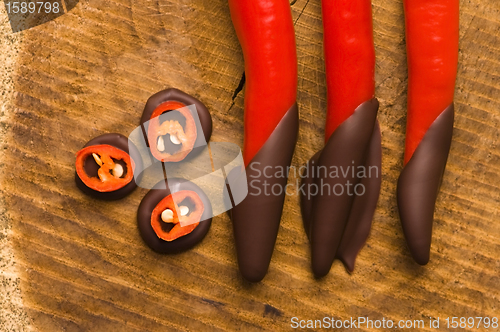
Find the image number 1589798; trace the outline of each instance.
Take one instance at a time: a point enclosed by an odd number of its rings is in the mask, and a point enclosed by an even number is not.
[[[79,0],[8,0],[4,0],[5,9],[8,15],[12,30],[14,33],[35,27],[51,21],[63,15],[75,7],[79,2]]]
[[[24,14],[29,13],[33,14],[40,13],[47,13],[45,14],[53,13],[58,14],[61,10],[59,2],[47,2],[42,1],[42,2],[5,2],[6,8],[8,13],[18,14],[19,13]]]

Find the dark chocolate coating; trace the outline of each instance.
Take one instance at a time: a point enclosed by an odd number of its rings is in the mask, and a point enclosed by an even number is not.
[[[338,177],[325,176],[324,171],[320,174],[313,180],[320,189],[324,184],[328,188],[336,188],[339,184],[344,190],[344,194],[338,196],[331,193],[312,197],[312,202],[303,201],[302,206],[304,224],[309,230],[309,235],[311,247],[312,271],[317,278],[327,275],[338,251],[347,224],[351,217],[355,195],[348,195],[345,191],[348,182],[354,186],[361,181],[352,175],[352,171]],[[331,165],[345,169],[355,166],[356,171],[361,166],[365,165],[372,140],[379,103],[375,98],[360,105],[351,116],[339,126],[331,136],[323,149],[317,157],[316,167],[326,167],[328,176]],[[374,207],[372,211],[365,211],[366,215],[362,213],[352,215],[353,226],[349,228],[343,249],[343,257],[348,253],[350,262],[355,255],[366,239],[366,232],[353,232],[357,227],[353,224],[363,224],[366,228],[366,219],[372,219]],[[367,204],[366,209],[371,209],[377,203],[379,192],[376,185],[367,191],[358,204]],[[376,149],[373,158],[377,155]],[[350,237],[355,233],[356,237]]]
[[[353,272],[356,258],[358,253],[365,244],[370,232],[373,218],[376,209],[381,187],[382,178],[381,173],[382,152],[381,141],[381,134],[378,121],[376,121],[371,140],[367,153],[365,167],[376,166],[379,172],[378,177],[372,177],[362,178],[360,182],[366,189],[366,193],[361,196],[356,196],[354,200],[346,227],[342,236],[341,242],[337,251],[336,257],[342,261],[349,272]]]
[[[231,210],[237,255],[240,272],[245,279],[252,282],[257,282],[263,279],[268,270],[278,232],[285,196],[284,190],[287,182],[287,176],[279,177],[265,177],[263,171],[265,167],[271,167],[274,175],[280,166],[285,169],[290,165],[298,133],[298,109],[295,103],[287,112],[271,135],[246,168],[246,175],[248,186],[248,194],[242,202]],[[281,187],[283,192],[281,195],[264,195],[264,180],[268,183],[270,188],[274,185]],[[235,176],[239,170],[235,168],[230,176]]]
[[[182,91],[174,88],[170,88],[156,93],[149,98],[146,104],[140,120],[141,125],[142,125],[151,119],[151,116],[156,108],[161,104],[167,101],[178,101],[188,106],[194,104],[196,108],[200,122],[203,135],[198,132],[196,141],[193,149],[184,160],[188,159],[201,152],[209,141],[212,133],[212,119],[208,110],[204,104],[193,96],[189,95]],[[145,129],[144,127],[143,130],[145,136],[146,144],[149,145]]]
[[[454,117],[454,108],[453,103],[443,111],[432,124],[399,177],[397,189],[397,198],[400,218],[407,243],[414,260],[422,266],[429,262],[432,233],[432,228],[435,205],[447,161],[452,138]]]
[[[136,169],[142,169],[142,160],[139,152],[134,144],[130,144],[131,150],[129,153],[129,143],[128,138],[123,135],[116,133],[107,133],[94,138],[85,144],[84,148],[89,146],[107,144],[127,152],[134,161]],[[118,200],[130,194],[137,186],[134,178],[125,186],[115,191],[109,192],[100,192],[87,187],[79,177],[75,171],[75,181],[78,188],[83,192],[95,198],[105,200]],[[89,163],[85,162],[85,171],[90,175],[97,175],[98,166],[94,163]]]
[[[165,241],[159,238],[151,226],[151,215],[153,210],[163,198],[171,194],[170,190],[163,180],[153,187],[145,196],[141,202],[138,209],[137,216],[138,227],[142,238],[147,245],[156,252],[169,254],[181,252],[190,249],[202,240],[208,232],[211,225],[212,217],[212,207],[210,201],[204,192],[195,184],[187,180],[176,178],[168,179],[168,184],[173,185],[179,184],[179,190],[188,190],[196,192],[199,196],[204,206],[204,211],[199,224],[192,232],[173,241]]]
[[[355,196],[349,216],[337,253],[336,258],[341,260],[346,268],[349,272],[353,271],[356,258],[358,253],[364,245],[369,235],[374,213],[376,208],[381,186],[381,160],[382,156],[381,145],[381,135],[378,121],[376,121],[366,158],[365,167],[376,166],[379,172],[378,177],[370,177],[362,178],[360,182],[366,189],[365,195]],[[301,211],[303,218],[304,228],[309,238],[312,215],[312,203],[313,199],[301,192]],[[308,163],[308,168],[311,165],[317,165],[322,149],[312,157]],[[302,183],[306,189],[314,181],[309,172],[308,177],[303,177]]]

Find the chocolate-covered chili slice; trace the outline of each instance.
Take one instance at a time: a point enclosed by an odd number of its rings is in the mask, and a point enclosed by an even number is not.
[[[182,179],[174,178],[168,180],[168,186],[165,181],[161,181],[150,190],[143,199],[138,209],[137,218],[140,234],[146,244],[155,251],[161,253],[177,253],[191,248],[203,239],[211,226],[212,214],[211,204],[205,193],[196,184]]]
[[[146,141],[150,149],[152,155],[158,160],[165,162],[178,162],[184,160],[189,156],[195,155],[197,151],[201,151],[209,140],[212,132],[212,120],[209,112],[205,105],[197,99],[177,89],[171,88],[159,92],[150,97],[147,102],[141,118],[141,125],[148,123],[148,125],[143,127],[144,133],[147,137]],[[186,107],[195,104],[196,110]]]
[[[142,162],[139,156],[139,152],[133,144],[129,143],[128,138],[120,134],[114,133],[109,133],[97,137],[91,140],[77,153],[75,165],[76,169],[75,176],[75,181],[78,188],[85,193],[96,198],[108,200],[114,200],[122,198],[132,192],[137,187],[134,177],[134,170],[138,168],[142,169]]]

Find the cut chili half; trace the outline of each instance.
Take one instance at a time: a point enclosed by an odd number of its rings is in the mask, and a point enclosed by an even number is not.
[[[192,232],[198,226],[204,211],[204,206],[199,196],[196,192],[188,190],[183,190],[167,196],[160,201],[153,210],[151,214],[151,225],[157,236],[164,241],[173,241]]]
[[[178,162],[184,159],[193,150],[197,137],[197,127],[192,114],[185,104],[175,101],[166,101],[159,105],[153,112],[149,121],[148,132],[148,141],[152,155],[157,159],[163,162]],[[160,116],[171,111],[179,112],[185,121],[180,122],[179,119],[173,118],[161,121]],[[173,151],[169,151],[168,146],[176,147]]]
[[[135,165],[127,152],[110,145],[103,144],[89,146],[82,149],[77,153],[76,160],[76,171],[78,176],[87,187],[100,192],[111,192],[122,188],[132,181],[133,177],[133,172]],[[88,175],[85,169],[85,163],[88,158],[92,158],[99,167],[97,172],[97,176]]]

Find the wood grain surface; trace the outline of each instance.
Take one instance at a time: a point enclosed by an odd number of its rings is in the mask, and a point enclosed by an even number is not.
[[[450,156],[436,210],[431,261],[425,268],[415,264],[408,253],[398,218],[395,194],[397,178],[402,167],[406,113],[407,73],[402,2],[398,0],[373,0],[374,32],[377,60],[376,77],[383,150],[383,186],[370,237],[358,258],[355,271],[351,276],[337,261],[327,277],[316,281],[311,274],[309,246],[301,222],[297,195],[287,197],[274,255],[267,277],[259,284],[247,284],[238,273],[231,224],[226,214],[216,217],[205,240],[192,250],[172,257],[153,253],[141,240],[136,225],[136,209],[147,190],[139,189],[119,202],[104,202],[87,197],[74,186],[74,154],[91,138],[110,131],[128,135],[137,125],[146,100],[151,94],[168,87],[177,87],[201,99],[212,113],[214,124],[212,141],[242,143],[244,90],[235,95],[243,73],[243,59],[225,0],[83,0],[71,11],[53,21],[19,33],[9,32],[5,11],[1,8],[1,123],[0,191],[2,198],[2,274],[0,322],[2,330],[71,331],[289,331],[291,318],[313,319],[367,316],[371,319],[424,320],[427,325],[419,331],[431,331],[427,318],[500,316],[500,0],[461,0],[461,42],[456,97],[456,122]],[[299,0],[292,6],[298,51],[300,134],[292,165],[300,166],[322,147],[326,104],[320,0]]]

